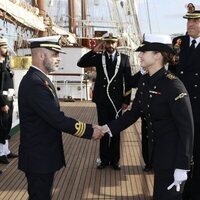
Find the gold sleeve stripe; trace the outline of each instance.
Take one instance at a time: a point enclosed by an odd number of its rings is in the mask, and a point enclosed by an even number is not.
[[[187,93],[180,93],[175,99],[176,102],[178,99],[184,98],[182,97],[187,96]]]
[[[76,130],[77,130],[75,134],[74,135],[78,137],[82,137],[84,135],[86,128],[86,124],[81,122],[77,122],[75,125]]]
[[[125,96],[126,96],[130,95],[132,90],[127,91],[124,95]]]

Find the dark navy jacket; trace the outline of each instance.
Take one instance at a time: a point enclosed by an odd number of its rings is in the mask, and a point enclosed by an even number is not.
[[[128,127],[135,122],[140,116],[144,116],[148,127],[149,144],[149,152],[154,168],[161,169],[173,169],[177,168],[182,169],[189,169],[191,159],[193,144],[193,119],[189,96],[184,86],[180,80],[163,68],[150,77],[147,73],[141,77],[133,104],[131,110],[124,113],[124,115],[118,119],[107,124],[108,125],[112,133],[118,132]]]
[[[129,84],[129,80],[131,76],[131,70],[129,60],[127,55],[123,54],[121,54],[121,61],[119,65],[119,69],[117,74],[110,84],[109,91],[108,91],[111,98],[118,109],[121,108],[121,107],[123,103],[128,104],[130,103],[131,92],[131,88]],[[80,67],[92,67],[90,66],[96,67],[96,71],[97,73],[96,79],[94,87],[93,100],[96,104],[100,104],[106,106],[110,106],[110,101],[108,97],[106,89],[108,84],[105,73],[104,72],[102,62],[102,54],[100,53],[98,54],[92,51],[90,51],[84,55],[78,62],[77,65]],[[119,56],[118,52],[117,51],[113,62],[110,66],[109,66],[107,53],[104,53],[106,61],[106,67],[108,74],[109,78],[113,77],[113,76],[115,72],[117,60],[117,56]]]
[[[91,125],[80,122],[65,116],[63,112],[61,112],[57,96],[54,88],[47,76],[40,71],[32,67],[31,66],[27,73],[23,78],[20,84],[18,98],[19,96],[19,106],[20,128],[19,164],[19,169],[20,169],[26,172],[39,173],[48,173],[53,172],[61,168],[65,163],[62,139],[62,131],[69,133],[75,136],[89,139],[92,137],[93,129]]]
[[[178,64],[174,66],[171,66],[170,69],[175,75],[179,77],[179,78],[184,84],[189,94],[193,113],[194,121],[200,123],[200,44],[196,47],[193,53],[191,55],[189,48],[189,36],[181,36],[173,39],[173,45],[178,54],[179,60]]]

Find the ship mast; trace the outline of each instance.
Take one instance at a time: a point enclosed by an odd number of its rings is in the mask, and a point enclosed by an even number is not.
[[[43,17],[45,20],[46,15],[45,0],[32,0],[32,4],[33,6],[37,6],[39,9],[39,15]],[[40,37],[47,36],[47,30],[43,31],[39,31],[38,36]]]
[[[87,21],[87,4],[88,4],[87,0],[81,0],[81,13],[82,29],[82,37],[81,42],[83,46],[87,46],[88,48],[89,43],[88,45],[88,41],[89,41],[87,37],[88,37],[88,26],[86,25]]]
[[[68,5],[69,21],[69,32],[76,34],[76,0],[68,0]]]
[[[81,9],[82,23],[85,24],[84,23],[87,19],[87,2],[88,4],[87,0],[81,0]],[[85,28],[84,29],[84,25],[83,25],[82,34],[83,39],[85,37],[87,37],[88,33],[87,27]]]

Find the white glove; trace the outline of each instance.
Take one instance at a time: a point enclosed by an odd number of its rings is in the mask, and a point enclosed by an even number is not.
[[[174,174],[174,182],[166,188],[169,190],[174,186],[176,187],[176,191],[179,192],[180,190],[180,186],[182,182],[187,180],[187,171],[189,170],[175,169]]]
[[[111,138],[113,136],[111,130],[110,132],[110,128],[106,125],[108,124],[106,124],[100,127],[103,129],[101,129],[103,133],[108,133]]]

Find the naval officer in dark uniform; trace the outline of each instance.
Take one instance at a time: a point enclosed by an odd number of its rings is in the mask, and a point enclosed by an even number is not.
[[[121,131],[129,126],[137,120],[141,116],[145,117],[148,128],[149,144],[148,142],[149,151],[149,155],[154,171],[154,183],[153,200],[181,200],[182,198],[183,183],[187,178],[187,172],[190,168],[190,163],[193,147],[193,120],[191,107],[188,93],[183,84],[180,80],[164,68],[166,63],[173,61],[173,50],[168,46],[165,43],[169,44],[171,39],[170,36],[150,35],[146,35],[145,42],[136,50],[140,52],[141,66],[149,73],[142,76],[139,82],[138,89],[131,110],[124,113],[122,117],[103,126],[104,132],[107,131],[115,135],[116,131]]]
[[[23,171],[24,171],[27,179],[28,185],[29,200],[51,200],[51,191],[55,172],[64,166],[65,166],[65,162],[62,139],[62,131],[81,138],[92,139],[99,139],[101,136],[101,132],[96,129],[93,129],[91,125],[81,122],[66,116],[60,110],[59,102],[53,84],[47,76],[50,72],[55,71],[58,67],[60,60],[59,53],[63,53],[59,44],[59,40],[60,36],[50,36],[52,37],[35,38],[30,40],[31,44],[32,61],[32,65],[20,83],[18,96],[20,124],[20,135],[19,158],[18,168]]]
[[[200,125],[200,11],[191,3],[187,5],[188,11],[186,15],[183,17],[187,19],[187,35],[174,38],[173,43],[174,50],[176,51],[178,59],[178,64],[174,66],[170,67],[170,69],[175,75],[179,77],[184,84],[189,94],[192,107],[194,122],[194,142],[193,161],[192,165],[193,171],[191,175],[192,179],[188,178],[187,182],[186,182],[183,194],[183,200],[200,200],[200,189],[199,185],[200,181]]]
[[[0,163],[3,164],[8,164],[9,162],[8,158],[14,158],[18,157],[18,156],[10,151],[9,148],[8,140],[10,139],[10,135],[9,135],[12,125],[13,105],[14,86],[13,85],[13,73],[9,65],[9,59],[8,61],[9,55],[8,48],[7,39],[1,36],[0,37]]]
[[[92,50],[87,53],[81,57],[77,64],[80,67],[89,67],[93,66],[96,67],[96,79],[94,87],[93,97],[92,101],[96,103],[97,112],[98,116],[98,123],[102,125],[108,122],[121,116],[123,110],[127,108],[130,102],[131,93],[131,89],[128,83],[131,75],[131,70],[128,56],[117,51],[117,47],[118,37],[111,33],[106,33],[103,37],[103,42],[98,45]],[[120,134],[115,134],[117,135],[111,138],[106,134],[100,141],[100,154],[101,164],[96,168],[103,169],[108,165],[112,166],[114,170],[120,170],[120,166],[119,162],[120,156]],[[103,51],[102,46],[104,49]]]

